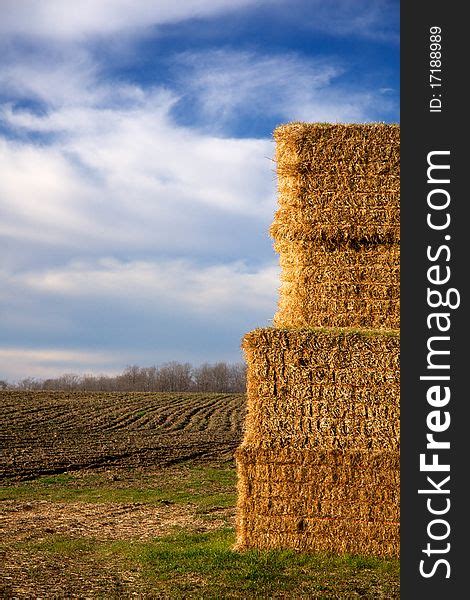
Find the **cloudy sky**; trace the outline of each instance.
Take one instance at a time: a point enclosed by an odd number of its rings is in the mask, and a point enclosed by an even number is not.
[[[0,377],[13,381],[26,376],[46,377],[66,372],[115,373],[129,364],[151,365],[173,360],[193,362],[239,361],[241,335],[254,327],[268,325],[276,309],[278,266],[267,231],[276,205],[272,134],[275,125],[292,120],[344,122],[398,121],[399,88],[398,1],[365,0],[1,0],[0,13]]]

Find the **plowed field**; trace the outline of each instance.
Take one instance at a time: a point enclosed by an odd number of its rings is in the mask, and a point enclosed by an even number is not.
[[[245,407],[244,395],[226,394],[165,393],[36,392],[2,391],[0,397],[2,408],[2,428],[0,441],[3,457],[1,461],[0,476],[6,478],[30,479],[43,475],[103,467],[160,467],[187,461],[230,459],[240,441]]]
[[[351,598],[392,600],[399,597],[399,561],[359,557],[331,557],[299,554],[283,551],[241,553],[233,551],[236,492],[236,475],[232,456],[241,438],[245,406],[244,395],[212,394],[1,392],[1,470],[3,484],[0,488],[0,598],[84,599],[111,599],[134,598],[167,600],[193,598],[293,598]]]

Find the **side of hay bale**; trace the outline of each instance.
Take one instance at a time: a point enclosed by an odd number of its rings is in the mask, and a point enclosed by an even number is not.
[[[355,125],[292,123],[278,127],[275,131],[279,210],[276,214],[271,232],[275,240],[284,235],[302,237],[314,242],[332,241],[339,244],[349,240],[359,240],[380,243],[395,243],[400,241],[400,208],[399,201],[400,179],[400,129],[398,125],[375,124],[359,124]]]
[[[400,318],[400,250],[398,244],[361,245],[357,247],[328,248],[324,246],[316,246],[309,242],[280,240],[275,243],[275,249],[279,252],[281,269],[281,284],[278,311],[273,319],[276,327],[359,327],[393,329],[399,328]]]
[[[243,344],[248,366],[246,429],[243,442],[236,455],[238,473],[237,548],[291,548],[303,551],[324,551],[373,554],[386,556],[397,555],[399,546],[399,338],[396,331],[358,331],[349,329],[295,330],[270,328],[255,330],[245,336]]]
[[[237,548],[291,548],[297,550],[399,556],[399,268],[400,254],[399,157],[400,127],[382,124],[355,125],[290,123],[275,130],[279,206],[270,230],[282,267],[279,309],[274,318],[274,328],[256,330],[244,336],[243,346],[248,364],[246,429],[243,442],[236,454],[238,475]]]
[[[336,327],[399,328],[399,269],[400,215],[399,192],[400,171],[399,156],[400,130],[398,126],[381,124],[361,125],[330,125],[294,123],[279,127],[275,132],[279,206],[270,230],[282,269],[279,308],[273,323],[280,327]]]
[[[236,454],[238,472],[237,549],[257,548],[261,549],[290,548],[300,551],[318,551],[385,556],[399,556],[399,454],[398,450],[377,452],[359,451],[319,451],[288,448],[261,449],[255,446],[241,446]]]
[[[244,336],[243,347],[248,365],[247,378],[247,413],[244,443],[268,447],[275,445],[302,448],[341,449],[395,449],[399,447],[399,338],[396,332],[361,332],[353,330],[294,330],[269,328],[256,330]]]

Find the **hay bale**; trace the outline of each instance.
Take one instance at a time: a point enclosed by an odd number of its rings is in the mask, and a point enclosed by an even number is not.
[[[260,519],[255,516],[248,516],[243,520],[243,525],[239,524],[237,532],[245,531],[244,535],[238,534],[238,541],[235,548],[239,550],[256,549],[264,550],[289,548],[301,552],[330,552],[336,554],[369,555],[385,557],[399,557],[400,531],[399,522],[390,523],[386,522],[348,520],[344,519],[313,519],[293,521],[289,530],[278,530],[274,522]],[[303,524],[301,529],[294,523]]]
[[[400,211],[399,200],[400,178],[400,129],[398,125],[375,124],[321,124],[291,123],[277,128],[275,132],[279,206],[271,231],[276,240],[283,238],[300,238],[321,243],[328,241],[340,244],[353,240],[381,243],[395,243],[400,241]]]
[[[238,475],[237,548],[292,548],[297,550],[399,556],[399,271],[399,126],[381,124],[361,125],[335,125],[292,123],[275,130],[279,204],[271,230],[282,268],[279,308],[274,320],[277,329],[258,329],[246,335],[243,344],[248,366],[246,428],[243,443],[236,453]]]
[[[244,444],[237,451],[236,456],[240,463],[240,487],[251,481],[250,493],[242,494],[239,505],[248,510],[257,509],[258,514],[278,516],[282,515],[333,518],[341,517],[362,520],[382,519],[388,521],[397,521],[399,514],[399,454],[397,450],[372,452],[360,450],[322,450],[282,448],[263,448]],[[308,488],[304,483],[309,482]]]
[[[238,475],[237,533],[237,548],[291,548],[302,551],[326,551],[339,553],[372,554],[383,556],[397,556],[399,552],[399,454],[397,450],[376,452],[364,451],[318,451],[293,448],[266,449],[244,444],[236,452]]]
[[[268,328],[253,331],[245,336],[242,344],[247,362],[247,413],[244,443],[268,448],[281,447],[332,449],[397,449],[399,445],[399,338],[396,331],[382,332],[333,329],[325,330],[295,330]]]
[[[399,152],[400,130],[398,126],[381,124],[357,125],[336,125],[293,123],[275,130],[279,207],[270,230],[282,269],[279,308],[274,320],[275,325],[281,327],[342,327],[399,328],[399,265],[400,257]]]
[[[328,248],[303,241],[292,241],[280,240],[275,243],[275,249],[280,253],[281,283],[278,310],[274,318],[274,324],[279,327],[357,327],[398,329],[400,324],[400,250],[398,244],[370,244],[357,247]]]

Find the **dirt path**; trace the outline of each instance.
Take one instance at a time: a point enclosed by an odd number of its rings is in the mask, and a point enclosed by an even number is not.
[[[202,533],[233,523],[234,508],[211,509],[209,520],[206,513],[200,513],[195,505],[171,504],[152,505],[141,503],[122,504],[118,503],[66,503],[42,501],[21,502],[4,500],[0,517],[0,527],[3,543],[41,541],[52,535],[63,536],[70,538],[90,538],[102,541],[109,540],[146,540],[169,534],[177,528]]]
[[[133,564],[128,567],[111,552],[101,556],[89,551],[98,544],[123,541],[129,548],[135,543],[149,541],[182,529],[187,532],[205,533],[234,523],[234,508],[211,508],[202,513],[196,505],[184,504],[104,503],[31,501],[27,502],[3,501],[0,523],[3,550],[0,551],[2,570],[0,578],[0,597],[5,599],[22,598],[168,598],[165,594],[149,595],[148,586],[142,582],[140,572]],[[64,543],[59,552],[57,546]]]

